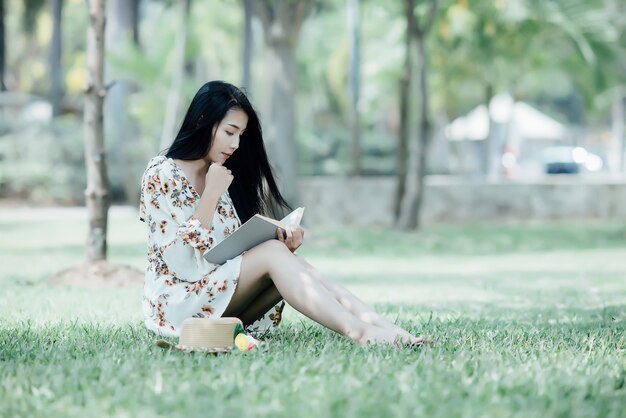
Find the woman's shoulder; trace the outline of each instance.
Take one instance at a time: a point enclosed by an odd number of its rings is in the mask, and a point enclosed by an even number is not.
[[[166,177],[170,177],[169,173],[173,170],[173,166],[170,159],[162,155],[152,157],[148,163],[146,169],[144,173],[144,177],[149,176],[153,176],[156,174],[165,175]]]
[[[147,169],[155,168],[156,167],[160,167],[165,163],[166,163],[168,159],[164,156],[163,155],[159,155],[150,159],[147,166]]]

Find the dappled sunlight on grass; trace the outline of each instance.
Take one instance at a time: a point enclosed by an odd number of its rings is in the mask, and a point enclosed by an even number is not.
[[[37,324],[53,323],[61,321],[77,321],[82,323],[120,324],[136,322],[141,320],[141,298],[142,290],[140,286],[117,289],[90,289],[66,286],[54,286],[46,284],[32,286],[12,287],[12,292],[0,295],[0,303],[3,307],[0,311],[3,321],[11,322],[25,320],[29,320]]]
[[[552,270],[557,271],[575,273],[594,272],[599,270],[619,272],[623,270],[624,262],[622,258],[626,248],[625,242],[625,248],[580,250],[555,250],[544,253],[512,253],[492,255],[424,255],[418,253],[412,256],[379,256],[373,255],[332,257],[328,256],[321,256],[314,253],[309,257],[315,261],[320,269],[329,271],[336,275],[349,274],[357,274],[377,272],[383,273],[390,272],[401,274],[420,274],[435,273],[440,274],[475,275],[488,273],[525,272],[532,273]]]
[[[626,225],[622,222],[587,221],[571,222],[511,224],[498,224],[446,226],[432,226],[417,232],[411,231],[402,231],[374,226],[363,228],[352,227],[340,228],[318,228],[307,234],[309,241],[304,251],[308,254],[335,256],[352,254],[397,257],[404,257],[426,253],[430,255],[482,255],[512,253],[538,253],[556,250],[585,250],[597,248],[626,248]]]

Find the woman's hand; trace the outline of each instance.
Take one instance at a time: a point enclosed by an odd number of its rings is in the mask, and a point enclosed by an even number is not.
[[[285,243],[291,252],[295,252],[302,244],[304,236],[304,229],[297,225],[287,225],[285,229],[281,228],[277,229],[278,240]]]
[[[205,178],[205,186],[204,191],[207,191],[215,196],[219,197],[228,189],[234,178],[230,170],[224,167],[221,163],[217,162],[210,165]]]

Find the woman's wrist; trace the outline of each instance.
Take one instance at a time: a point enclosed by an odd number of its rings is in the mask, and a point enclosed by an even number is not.
[[[216,192],[214,188],[205,188],[202,195],[201,200],[206,199],[217,202],[221,196],[222,195],[217,192]]]
[[[215,193],[207,190],[206,189],[201,198],[198,206],[194,215],[206,229],[210,229],[213,222],[213,218],[220,196],[216,196]]]

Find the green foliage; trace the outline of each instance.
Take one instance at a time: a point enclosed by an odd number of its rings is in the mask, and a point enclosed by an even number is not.
[[[44,0],[5,0],[5,32],[7,46],[6,53],[6,80],[9,90],[15,92],[25,92],[45,97],[49,92],[50,72],[48,68],[50,56],[49,47],[52,37],[52,18],[49,3]],[[84,0],[65,0],[63,4],[62,31],[63,65],[62,72],[67,91],[66,106],[75,111],[81,99],[86,79],[85,57],[87,24],[88,20],[86,4]]]
[[[350,170],[350,148],[348,78],[348,65],[349,51],[348,34],[345,28],[345,8],[324,9],[304,24],[298,49],[299,99],[299,119],[298,138],[300,153],[300,174],[307,175],[344,174]],[[363,2],[361,9],[362,55],[361,78],[362,89],[359,105],[362,117],[362,131],[363,175],[392,174],[394,170],[396,138],[392,125],[398,102],[398,81],[404,53],[402,40],[404,27],[403,21],[395,8],[381,2]],[[342,28],[339,32],[329,28]]]
[[[580,0],[562,3],[554,1],[540,2],[531,2],[538,18],[543,22],[546,30],[558,36],[563,42],[568,43],[575,47],[575,54],[570,54],[564,57],[565,63],[569,67],[568,75],[578,90],[583,92],[589,104],[594,105],[594,99],[615,85],[623,83],[626,79],[619,67],[625,52],[624,45],[619,42],[619,33],[617,23],[612,21],[612,14],[606,2],[600,1],[587,1]],[[561,55],[562,51],[555,47],[556,54]],[[583,71],[571,71],[571,68],[576,68]]]
[[[581,0],[568,2],[515,0],[506,2],[479,2],[470,6],[465,2],[458,2],[447,9],[439,31],[439,40],[444,48],[438,51],[433,47],[433,54],[449,54],[453,51],[452,61],[434,58],[451,83],[463,78],[477,81],[483,85],[489,83],[495,87],[495,91],[512,91],[515,97],[527,99],[540,96],[564,97],[575,89],[585,95],[589,110],[593,110],[594,100],[612,86],[623,82],[623,76],[616,73],[619,69],[618,61],[624,52],[617,39],[616,25],[609,23],[611,14],[606,2]],[[445,83],[438,83],[438,88],[445,88]]]
[[[626,366],[624,352],[626,329],[626,301],[623,223],[590,223],[479,228],[437,227],[418,233],[378,230],[373,232],[344,229],[314,231],[302,249],[307,259],[376,307],[379,312],[409,330],[434,338],[434,346],[418,350],[358,347],[287,308],[279,330],[265,339],[269,351],[236,353],[217,356],[163,351],[154,344],[156,337],[142,325],[141,286],[105,290],[47,285],[48,274],[82,260],[86,222],[76,222],[85,212],[69,212],[0,213],[0,251],[3,255],[0,302],[0,416],[17,416],[190,416],[263,417],[404,417],[408,416],[449,417],[624,417]],[[145,266],[144,226],[136,218],[136,211],[114,211],[110,224],[111,262]]]
[[[84,205],[84,192],[86,185],[86,179],[83,136],[84,126],[83,120],[71,115],[53,120],[50,124],[28,124],[20,122],[8,123],[0,127],[0,132],[4,129],[6,133],[0,136],[0,198],[15,198],[38,204]],[[146,150],[130,139],[106,143],[108,174],[112,202],[119,202],[125,200],[134,204],[137,200],[140,178],[146,163]],[[128,185],[129,178],[137,179],[134,184]]]
[[[574,122],[605,123],[615,87],[626,82],[624,11],[617,2],[598,0],[547,1],[533,0],[481,1],[439,0],[439,12],[428,40],[430,87],[433,121],[443,115],[452,120],[485,101],[487,84],[493,85],[495,94],[507,90],[517,98],[541,103],[550,108],[570,97],[585,97],[585,112],[575,112]],[[298,139],[301,175],[346,173],[350,166],[350,148],[348,78],[348,37],[345,2],[338,0],[316,1],[316,11],[303,25],[297,49],[298,95]],[[138,178],[148,158],[158,152],[166,102],[175,65],[174,41],[180,30],[179,1],[143,0],[141,11],[141,47],[126,43],[107,46],[107,80],[125,80],[131,88],[127,109],[132,125],[127,135],[108,136],[106,146],[111,156],[109,168],[115,196],[135,201]],[[361,94],[363,167],[366,175],[394,173],[398,123],[399,79],[403,71],[406,26],[402,1],[385,2],[361,1]],[[223,79],[239,85],[242,72],[243,10],[241,0],[222,2],[193,2],[186,55],[189,65],[183,86],[178,121],[197,88],[208,79]],[[49,88],[48,58],[51,35],[51,15],[43,0],[7,0],[6,15],[7,41],[7,84],[11,90],[47,96]],[[81,113],[86,73],[85,48],[88,17],[84,0],[65,0],[63,14],[63,63],[67,93],[65,102],[67,112]],[[267,72],[260,24],[253,21],[253,60],[251,97],[263,120],[268,94],[265,83]],[[7,174],[3,174],[6,190],[27,190],[35,183],[42,194],[48,189],[43,169],[25,164],[19,166],[25,175],[9,180],[15,189],[7,189]],[[422,16],[429,3],[420,0],[417,12]],[[58,194],[65,201],[77,201],[66,192]],[[32,30],[25,32],[24,18]],[[83,196],[79,188],[71,196]]]
[[[134,122],[139,128],[141,138],[148,157],[159,151],[159,144],[167,97],[170,89],[176,54],[175,47],[175,37],[180,28],[177,6],[164,7],[152,4],[150,16],[143,20],[142,32],[150,34],[149,41],[143,42],[140,48],[130,43],[122,44],[108,50],[107,58],[111,68],[110,79],[124,79],[133,83],[134,90],[130,97],[130,111]],[[178,120],[182,120],[186,108],[200,85],[211,79],[223,79],[238,85],[239,76],[238,62],[240,46],[239,38],[232,35],[240,30],[242,16],[232,10],[239,3],[217,3],[209,7],[200,2],[192,4],[192,14],[188,29],[188,37],[186,55],[193,69],[184,80],[181,103],[178,113]]]
[[[70,117],[56,119],[50,126],[18,123],[11,126],[11,132],[0,137],[0,197],[19,197],[36,202],[47,203],[81,204],[84,200],[85,178],[84,153],[82,134],[82,122],[70,116]]]
[[[32,34],[35,29],[37,16],[46,4],[46,0],[23,0],[24,5],[23,18],[23,26],[26,33]]]

